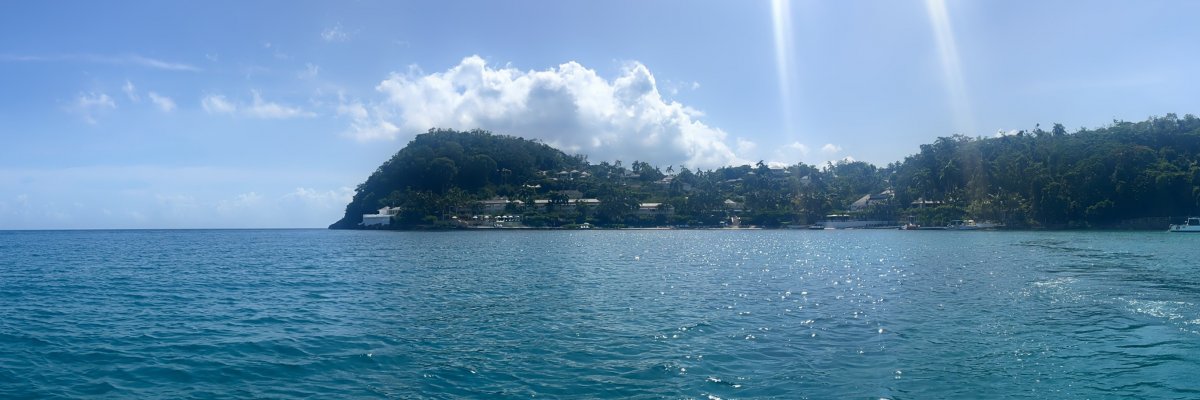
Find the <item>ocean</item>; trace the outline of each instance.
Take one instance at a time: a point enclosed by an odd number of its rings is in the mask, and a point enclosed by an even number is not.
[[[1142,232],[767,231],[501,231],[409,232],[302,230],[137,230],[129,231],[0,231],[0,398],[669,398],[674,399],[803,398],[1198,398],[1200,392],[1200,235]]]

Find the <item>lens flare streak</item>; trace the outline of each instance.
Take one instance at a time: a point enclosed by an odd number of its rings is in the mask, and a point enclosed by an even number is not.
[[[963,75],[954,34],[944,0],[926,0],[925,5],[936,40],[946,86],[954,115],[955,127],[964,133],[969,135],[974,133],[973,119],[965,82]]]

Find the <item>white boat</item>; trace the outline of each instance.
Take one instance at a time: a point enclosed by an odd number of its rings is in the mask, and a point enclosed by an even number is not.
[[[974,224],[980,229],[993,229],[998,228],[1004,226],[1000,223],[998,223],[987,221],[978,221]]]
[[[1185,223],[1179,225],[1171,224],[1169,230],[1171,232],[1200,232],[1200,217],[1188,217]]]
[[[953,220],[947,225],[946,230],[976,230],[981,229],[976,226],[973,220]]]

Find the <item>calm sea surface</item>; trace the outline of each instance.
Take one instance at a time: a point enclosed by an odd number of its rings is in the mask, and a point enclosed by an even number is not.
[[[411,233],[308,230],[256,231],[112,231],[0,232],[0,398],[694,398],[1199,398],[1200,391],[1200,235],[1157,233],[820,231],[508,231]]]

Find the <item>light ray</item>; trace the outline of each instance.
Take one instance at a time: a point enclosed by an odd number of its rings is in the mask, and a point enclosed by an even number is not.
[[[951,102],[951,108],[954,114],[955,126],[965,134],[970,135],[974,134],[973,117],[960,62],[956,41],[944,0],[926,0],[925,5],[935,37],[942,66],[946,88]]]
[[[783,122],[786,134],[796,136],[793,131],[792,89],[795,64],[794,59],[793,33],[791,23],[791,14],[789,0],[772,0],[772,16],[777,74],[783,118]]]

